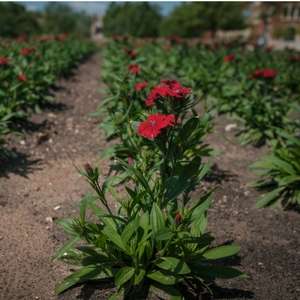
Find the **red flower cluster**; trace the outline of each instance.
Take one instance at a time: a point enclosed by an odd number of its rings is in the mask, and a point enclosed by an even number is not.
[[[136,58],[137,54],[138,53],[134,50],[128,49],[126,47],[125,51],[128,56],[132,59]]]
[[[230,62],[235,60],[235,55],[233,54],[228,54],[230,55],[226,55],[223,60],[225,62]]]
[[[20,73],[17,78],[18,78],[19,81],[23,82],[27,81],[27,77],[26,76],[24,73]]]
[[[148,84],[145,80],[144,82],[140,82],[136,83],[134,89],[135,87],[135,91],[137,91],[137,92],[142,90],[146,88]]]
[[[23,56],[28,56],[35,52],[36,49],[34,48],[23,48],[20,50],[20,54]]]
[[[164,114],[157,113],[149,116],[148,117],[145,121],[140,123],[138,129],[138,134],[141,136],[150,140],[152,140],[160,134],[162,130],[163,129],[174,126],[175,122],[175,115],[173,114],[164,115]]]
[[[277,71],[274,69],[267,68],[265,69],[260,69],[255,71],[252,75],[253,78],[257,79],[261,78],[268,79],[274,79],[277,75]]]
[[[135,75],[140,73],[141,69],[140,71],[140,66],[136,64],[130,64],[128,67],[129,72]]]
[[[183,87],[180,83],[174,80],[164,80],[158,85],[152,89],[146,100],[146,106],[152,106],[157,99],[161,97],[172,97],[177,99],[181,99],[190,94],[191,90],[190,88]]]
[[[8,65],[9,61],[10,60],[6,57],[0,57],[0,66]]]

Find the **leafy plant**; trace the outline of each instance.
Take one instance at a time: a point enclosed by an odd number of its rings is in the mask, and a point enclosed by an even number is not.
[[[109,138],[118,138],[118,143],[111,148],[108,154],[112,159],[112,167],[118,177],[100,179],[98,169],[87,165],[83,173],[94,190],[94,195],[85,197],[80,204],[80,217],[72,220],[59,221],[72,239],[57,253],[56,257],[72,264],[78,265],[79,269],[66,278],[57,288],[58,294],[76,284],[88,281],[108,279],[114,282],[117,291],[110,299],[146,299],[149,293],[159,293],[165,297],[175,299],[183,299],[189,293],[199,294],[205,290],[210,291],[210,284],[217,278],[231,278],[244,275],[241,272],[225,264],[222,259],[237,254],[240,248],[234,244],[219,246],[212,245],[213,237],[206,231],[207,213],[212,197],[212,191],[201,193],[198,200],[192,199],[192,193],[209,171],[209,163],[204,163],[203,158],[210,155],[211,149],[202,141],[210,128],[210,115],[199,116],[195,109],[198,99],[190,89],[176,80],[163,79],[158,82],[156,77],[150,72],[151,60],[146,64],[138,63],[141,57],[128,47],[128,41],[117,41],[108,47],[105,65],[104,78],[108,85],[110,96],[101,107],[106,117],[104,127],[109,134]],[[128,195],[120,195],[114,188],[122,182]],[[160,72],[172,71],[174,67],[173,63],[167,64]],[[147,82],[142,89],[136,89],[136,83]],[[114,197],[116,209],[112,208],[109,194]],[[87,211],[91,211],[93,216],[87,217]]]
[[[258,208],[279,205],[285,208],[293,206],[299,206],[300,202],[300,142],[299,138],[290,136],[282,133],[287,141],[285,147],[274,148],[270,155],[255,163],[252,167],[262,177],[253,185],[260,190],[266,191],[267,193],[260,197],[257,203]]]
[[[243,275],[240,271],[217,263],[219,259],[234,255],[239,252],[239,247],[233,244],[216,247],[212,247],[213,237],[204,231],[207,223],[206,215],[211,199],[211,193],[205,194],[189,208],[185,206],[178,211],[171,213],[161,205],[160,199],[155,196],[156,186],[150,187],[144,177],[136,170],[132,169],[137,185],[135,191],[127,186],[128,199],[119,202],[120,206],[118,211],[114,213],[109,209],[106,191],[112,188],[106,180],[101,187],[98,181],[98,170],[89,167],[85,174],[97,195],[84,197],[80,205],[80,217],[73,220],[64,220],[58,222],[71,237],[70,241],[57,253],[56,257],[68,263],[79,266],[77,270],[69,276],[56,288],[56,292],[60,293],[76,284],[94,280],[110,279],[114,281],[117,291],[111,298],[122,295],[124,299],[146,299],[149,292],[162,291],[173,299],[183,299],[184,291],[188,287],[196,293],[202,292],[204,287],[209,289],[209,285],[215,278],[230,278]],[[179,184],[172,179],[169,183],[173,189],[164,191],[169,194],[169,200],[174,199],[182,191],[178,189],[174,194],[174,187]],[[87,217],[87,210],[92,211],[95,216],[92,223]]]
[[[68,75],[73,67],[74,67],[85,57],[91,53],[94,49],[92,44],[74,39],[66,35],[52,36],[42,36],[27,42],[21,42],[9,41],[0,45],[0,139],[14,127],[15,123],[21,119],[25,119],[31,112],[37,110],[48,102],[52,100],[49,89],[55,82],[58,77]]]

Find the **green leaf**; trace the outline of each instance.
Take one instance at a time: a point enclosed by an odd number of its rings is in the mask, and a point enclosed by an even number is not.
[[[185,191],[185,190],[189,185],[189,183],[187,179],[186,178],[182,178],[179,176],[171,176],[173,177],[169,177],[166,181],[166,192],[165,197],[169,200],[175,199],[177,197],[183,192]]]
[[[129,280],[133,277],[135,270],[133,267],[122,267],[115,275],[115,283],[118,288],[119,288]]]
[[[67,219],[61,219],[56,221],[56,223],[62,227],[63,228],[65,232],[72,236],[76,236],[78,235],[76,231],[75,231],[73,226],[74,222],[74,220],[70,218],[65,218]]]
[[[127,224],[123,230],[122,235],[121,233],[121,238],[123,242],[124,245],[127,244],[127,243],[133,234],[137,231],[138,227],[138,219],[134,219]]]
[[[173,236],[174,235],[170,229],[166,228],[164,228],[158,232],[157,233],[155,236],[155,239],[158,241],[170,240]]]
[[[121,237],[116,230],[112,227],[108,225],[106,225],[102,231],[105,236],[118,247],[123,250],[126,254],[129,254],[125,244],[124,244],[122,239]]]
[[[165,224],[163,215],[161,210],[156,203],[153,203],[150,215],[150,221],[151,225],[154,235],[155,235],[160,231],[165,228]]]
[[[85,266],[87,267],[83,267],[79,270],[67,277],[55,288],[55,291],[58,295],[76,284],[81,283],[92,280],[97,280],[106,278],[110,278],[112,275],[111,271],[108,269],[104,270],[98,266]]]
[[[80,216],[81,220],[85,221],[86,211],[86,210],[90,203],[92,203],[98,199],[97,197],[91,194],[88,194],[84,196],[80,202]]]
[[[159,283],[166,285],[174,285],[177,281],[176,277],[172,275],[167,275],[167,274],[160,271],[155,271],[150,273],[149,274],[148,272],[147,277],[153,280],[158,282]]]
[[[278,188],[274,190],[273,191],[266,194],[260,197],[257,202],[256,205],[257,208],[260,208],[268,206],[278,198],[283,190],[285,189],[283,188]]]
[[[213,260],[224,258],[230,256],[232,256],[236,254],[240,251],[240,247],[237,245],[233,244],[231,245],[226,245],[213,248],[206,251],[205,252],[203,255],[206,259]]]
[[[80,237],[76,236],[78,237],[75,237],[70,240],[62,247],[55,253],[52,259],[58,259],[64,256],[66,252],[67,254],[68,252],[68,251],[72,250],[74,245],[80,240]]]
[[[159,268],[178,274],[182,275],[183,274],[189,274],[191,271],[187,264],[183,261],[177,258],[173,257],[161,257],[161,259],[162,261],[156,264]]]
[[[135,274],[134,279],[134,285],[139,285],[144,278],[146,273],[147,272],[143,269],[140,269],[138,273]]]
[[[197,269],[193,270],[196,274],[203,278],[212,280],[218,278],[228,279],[238,277],[245,277],[246,275],[242,272],[236,269],[230,267],[220,266],[215,266],[199,265],[198,264]]]

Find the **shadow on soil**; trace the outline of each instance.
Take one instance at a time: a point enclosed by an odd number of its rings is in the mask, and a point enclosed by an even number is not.
[[[205,178],[205,181],[212,183],[215,183],[220,184],[223,182],[233,181],[237,179],[237,175],[232,173],[232,172],[225,170],[219,168],[217,164],[214,164],[211,169],[211,170]]]
[[[95,281],[93,282],[87,283],[80,286],[81,285],[74,286],[74,288],[69,290],[58,296],[58,300],[68,300],[72,299],[85,300],[104,300],[108,299],[111,294],[115,292],[115,289],[112,282],[106,281]]]
[[[9,174],[14,174],[27,178],[27,175],[35,170],[40,170],[41,160],[37,159],[31,159],[30,160],[29,155],[19,152],[18,151],[14,149],[10,150],[4,149],[6,150],[0,149],[1,153],[0,154],[0,177],[4,177],[9,178]]]
[[[214,295],[214,297],[210,299],[242,299],[254,299],[254,293],[250,291],[233,288],[224,288],[216,285],[216,286],[213,287]]]

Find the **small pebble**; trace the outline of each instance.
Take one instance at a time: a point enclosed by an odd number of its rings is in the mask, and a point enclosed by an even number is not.
[[[46,219],[46,222],[51,223],[53,223],[53,221],[52,217],[48,216],[50,217],[46,217],[45,221]]]
[[[229,124],[225,126],[225,131],[228,132],[232,131],[232,130],[237,128],[237,124]]]
[[[58,205],[54,207],[54,210],[58,210],[62,207],[59,205]]]

